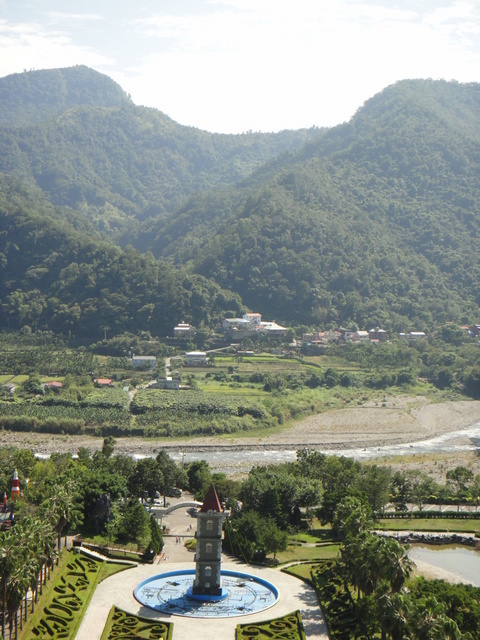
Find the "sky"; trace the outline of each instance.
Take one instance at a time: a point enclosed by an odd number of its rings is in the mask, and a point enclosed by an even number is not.
[[[56,68],[84,64],[112,78],[131,96],[135,104],[157,108],[179,123],[214,132],[234,133],[333,126],[349,120],[365,101],[396,81],[409,78],[428,78],[480,82],[480,0],[85,0],[0,0],[0,77],[32,69]]]

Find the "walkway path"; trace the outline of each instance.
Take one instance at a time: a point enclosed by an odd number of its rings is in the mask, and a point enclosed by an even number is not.
[[[148,618],[174,622],[173,640],[234,640],[236,625],[240,623],[257,622],[285,615],[298,609],[301,613],[305,628],[307,640],[330,640],[314,589],[302,581],[278,570],[247,566],[237,561],[230,559],[222,561],[222,568],[239,571],[244,570],[273,583],[279,591],[280,596],[276,605],[269,610],[246,616],[213,620],[164,615],[147,608],[137,602],[133,596],[133,591],[138,584],[147,578],[163,572],[194,568],[194,554],[188,551],[184,545],[185,539],[193,537],[196,526],[196,520],[180,510],[170,515],[169,524],[170,534],[164,537],[165,546],[163,552],[166,559],[161,561],[158,555],[154,565],[140,565],[135,568],[123,571],[110,577],[98,585],[78,632],[75,640],[99,640],[101,636],[111,606],[115,605],[131,613]]]
[[[194,568],[191,556],[189,562],[162,562],[161,568],[157,565],[141,565],[112,576],[98,585],[76,637],[76,640],[99,640],[101,636],[110,608],[115,605],[131,613],[148,618],[174,622],[173,640],[211,640],[215,638],[222,640],[234,640],[237,623],[258,622],[271,618],[280,617],[298,609],[301,613],[304,623],[307,640],[329,640],[322,614],[314,590],[307,584],[278,570],[255,567],[246,569],[251,573],[275,584],[280,594],[278,603],[269,610],[247,616],[233,618],[207,619],[197,619],[159,614],[137,602],[133,596],[133,591],[140,582],[163,571],[172,571]],[[223,562],[222,567],[228,570],[238,570],[246,568],[234,562]]]

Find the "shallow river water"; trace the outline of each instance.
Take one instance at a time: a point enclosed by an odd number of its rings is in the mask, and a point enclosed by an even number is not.
[[[480,451],[480,421],[472,426],[448,433],[422,441],[378,447],[370,447],[353,449],[329,450],[316,449],[326,454],[347,456],[359,460],[367,460],[382,457],[440,452]],[[169,455],[177,461],[189,462],[201,459],[206,460],[213,469],[229,474],[247,472],[252,466],[292,461],[296,459],[296,449],[262,449],[256,448],[249,450],[225,450],[220,448],[213,450],[208,449],[192,451],[169,451]]]

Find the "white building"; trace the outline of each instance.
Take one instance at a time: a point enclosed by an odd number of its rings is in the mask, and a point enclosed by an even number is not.
[[[185,352],[185,366],[204,366],[208,364],[207,356],[206,352],[192,351],[194,352]]]
[[[174,338],[190,338],[195,335],[195,331],[194,327],[187,323],[180,323],[174,327]]]
[[[257,326],[261,324],[261,319],[262,317],[260,313],[253,312],[251,313],[247,313],[243,315],[243,320],[249,321],[248,322],[252,325]]]
[[[132,364],[134,368],[141,367],[148,367],[152,369],[156,367],[156,356],[140,356],[133,354],[132,357]]]

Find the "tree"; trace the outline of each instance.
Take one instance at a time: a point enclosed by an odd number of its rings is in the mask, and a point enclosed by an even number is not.
[[[382,640],[385,640],[388,636],[393,640],[404,640],[406,636],[407,625],[410,613],[410,605],[409,598],[404,594],[390,592],[388,583],[382,582],[377,589],[376,594],[376,600],[378,604],[378,615],[382,636]]]
[[[269,467],[255,467],[250,472],[248,477],[242,484],[240,490],[240,498],[246,511],[254,510],[265,518],[272,518],[281,529],[286,529],[291,521],[297,507],[300,507],[299,500],[298,484],[296,478],[281,468]]]
[[[373,520],[371,507],[359,498],[351,496],[346,496],[342,502],[337,505],[333,519],[332,528],[338,538],[343,541],[353,540],[358,534],[369,531],[373,528]]]
[[[102,451],[102,455],[106,458],[110,458],[113,454],[116,442],[115,438],[112,436],[108,436],[103,440]]]
[[[166,506],[166,497],[172,495],[177,482],[178,476],[179,478],[178,468],[176,464],[163,449],[156,457],[156,462],[162,475],[162,481],[159,487],[160,492],[163,494],[164,506]]]
[[[76,483],[72,480],[68,480],[62,485],[54,485],[49,487],[44,501],[41,506],[47,520],[53,527],[57,533],[58,541],[58,548],[60,548],[60,540],[63,532],[69,530],[75,530],[83,521],[83,515],[81,507],[80,496],[78,492]]]
[[[188,464],[186,468],[190,490],[194,493],[195,497],[203,498],[204,495],[212,481],[212,476],[207,462],[203,460],[197,460]]]
[[[164,544],[162,532],[155,518],[151,514],[149,523],[150,527],[150,543],[148,549],[148,553],[152,558],[159,554],[162,551]]]
[[[356,481],[355,486],[366,495],[374,513],[379,511],[384,508],[389,501],[392,482],[392,475],[391,471],[388,467],[384,467],[377,465],[364,465],[361,472],[358,476]]]
[[[423,509],[423,506],[432,492],[433,480],[426,474],[417,469],[407,471],[406,475],[408,479],[409,489],[408,498],[410,502],[412,502],[418,506],[420,511]]]
[[[162,472],[156,460],[149,458],[145,458],[137,461],[134,471],[128,482],[129,489],[132,495],[143,498],[147,495],[153,499],[157,491],[162,487],[164,480]]]
[[[268,519],[263,524],[258,534],[259,538],[259,545],[262,546],[267,554],[272,553],[275,561],[277,552],[286,550],[288,545],[288,537],[287,532],[281,530],[272,519]]]
[[[29,394],[36,395],[44,393],[40,377],[37,373],[31,373],[27,379],[22,384],[22,390]]]
[[[393,593],[398,593],[402,588],[406,580],[411,574],[415,566],[414,562],[410,559],[408,554],[410,547],[409,545],[401,545],[396,539],[381,539],[382,543],[379,547],[377,561],[381,569],[383,579],[387,580]]]
[[[456,488],[457,498],[457,511],[459,511],[461,501],[467,497],[468,489],[467,484],[473,480],[474,476],[472,470],[462,466],[458,466],[454,469],[448,470],[446,476],[447,480]]]
[[[150,522],[149,517],[143,505],[136,499],[130,499],[123,509],[123,516],[119,528],[119,536],[123,541],[143,542],[148,535],[150,530]]]
[[[460,640],[462,635],[455,621],[448,617],[445,612],[445,606],[437,601],[434,596],[430,596],[414,601],[412,613],[408,625],[409,630],[415,640]]]

